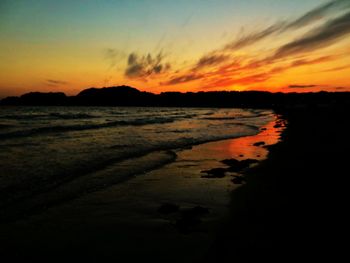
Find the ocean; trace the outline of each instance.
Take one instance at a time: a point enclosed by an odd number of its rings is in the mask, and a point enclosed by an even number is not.
[[[274,112],[267,110],[200,108],[148,108],[126,107],[1,107],[0,112],[0,207],[5,208],[14,204],[31,207],[45,206],[72,198],[125,181],[133,176],[153,170],[176,160],[176,152],[203,143],[258,134],[260,128],[274,118]]]

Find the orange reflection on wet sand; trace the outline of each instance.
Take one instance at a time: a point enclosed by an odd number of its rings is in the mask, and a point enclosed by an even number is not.
[[[230,140],[230,143],[226,147],[226,151],[229,151],[230,155],[234,158],[239,160],[248,159],[248,158],[262,160],[267,157],[268,151],[264,146],[268,145],[272,145],[278,142],[280,138],[280,134],[284,127],[284,123],[280,124],[281,120],[280,121],[277,116],[275,119],[267,124],[261,128],[261,132],[259,134],[252,136],[241,137],[236,139]],[[253,144],[260,144],[261,145],[255,145]]]
[[[263,160],[267,157],[268,151],[264,146],[267,145],[273,145],[279,141],[281,131],[285,128],[285,124],[277,115],[273,120],[260,128],[260,131],[257,135],[242,137],[214,142],[207,143],[202,145],[194,146],[191,150],[185,151],[181,153],[181,158],[194,160],[213,159],[213,155],[218,160],[233,158],[238,160],[251,159]],[[259,146],[255,146],[253,144],[263,142],[264,144]]]

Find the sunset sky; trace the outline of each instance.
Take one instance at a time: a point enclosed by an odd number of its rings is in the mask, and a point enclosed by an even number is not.
[[[0,98],[11,95],[18,95],[31,91],[62,91],[71,96],[85,88],[121,85],[130,85],[141,90],[158,93],[164,91],[260,90],[292,92],[319,91],[350,91],[350,0],[176,0],[59,0],[0,0]]]

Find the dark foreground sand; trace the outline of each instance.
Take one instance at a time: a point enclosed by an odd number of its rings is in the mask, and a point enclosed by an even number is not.
[[[206,259],[210,262],[309,262],[341,262],[348,260],[349,246],[349,216],[347,216],[349,208],[349,166],[350,146],[349,105],[338,105],[338,109],[326,107],[282,110],[283,117],[288,120],[288,127],[283,134],[283,142],[270,147],[269,158],[257,167],[250,170],[247,175],[248,183],[241,188],[233,192],[229,219],[222,228],[221,233]]]
[[[124,183],[82,197],[15,222],[2,225],[0,238],[3,258],[30,260],[34,258],[47,262],[60,261],[74,261],[99,262],[104,261],[133,262],[137,261],[166,262],[230,262],[275,261],[279,262],[308,260],[313,262],[328,257],[330,262],[338,262],[337,257],[347,252],[346,216],[348,207],[346,178],[348,174],[349,141],[348,112],[343,109],[291,110],[280,112],[288,124],[281,143],[270,147],[269,157],[257,166],[244,171],[246,183],[231,183],[236,173],[227,172],[224,178],[202,178],[202,171],[217,168],[228,169],[221,161],[230,158],[241,160],[248,158],[263,159],[267,152],[263,145],[253,146],[257,142],[271,143],[279,136],[269,128],[258,136],[201,145],[178,153],[178,161],[162,168],[134,178]],[[165,213],[161,208],[165,202],[176,206],[165,206]]]

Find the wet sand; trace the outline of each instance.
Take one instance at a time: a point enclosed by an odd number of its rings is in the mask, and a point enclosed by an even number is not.
[[[201,260],[212,248],[218,232],[229,214],[230,208],[231,194],[246,182],[232,182],[233,178],[244,173],[244,169],[238,173],[227,170],[222,178],[205,178],[205,172],[214,168],[229,169],[221,160],[229,159],[244,160],[248,159],[265,160],[268,152],[265,147],[278,141],[282,127],[276,127],[276,121],[272,121],[262,129],[259,135],[208,143],[177,151],[176,161],[158,169],[138,175],[127,181],[99,191],[91,193],[58,206],[52,207],[41,213],[2,226],[0,240],[6,250],[12,253],[12,258],[23,257],[53,260],[52,255],[56,255],[55,259],[66,260],[76,258],[94,261],[112,258],[118,260],[124,258],[129,260],[150,259],[154,261],[180,262],[190,262]]]

